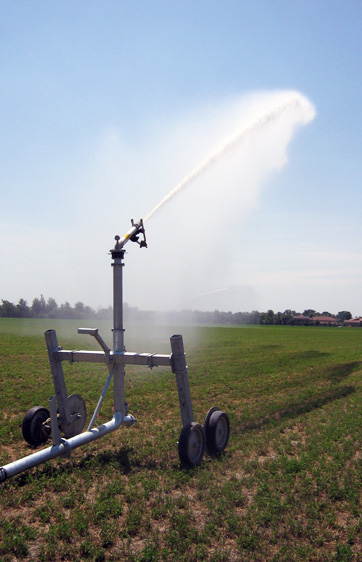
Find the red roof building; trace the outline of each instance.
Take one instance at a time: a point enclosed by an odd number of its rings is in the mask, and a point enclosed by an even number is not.
[[[331,316],[319,315],[313,316],[311,317],[303,315],[297,315],[292,317],[295,324],[306,325],[313,325],[330,326],[334,326],[338,324],[338,322],[335,317]]]
[[[361,327],[362,325],[362,318],[360,317],[358,318],[356,318],[344,321],[344,326],[355,327]]]

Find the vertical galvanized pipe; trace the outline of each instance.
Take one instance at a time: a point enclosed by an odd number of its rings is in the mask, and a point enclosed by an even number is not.
[[[123,311],[123,260],[125,251],[119,247],[119,237],[116,237],[116,243],[115,247],[111,252],[113,261],[112,265],[113,269],[113,350],[114,354],[123,353],[125,349],[124,344]],[[114,408],[115,412],[120,412],[125,415],[124,406],[124,380],[125,372],[124,365],[117,365],[114,370]]]
[[[116,257],[112,265],[113,267],[113,350],[115,353],[124,352],[124,338],[123,315],[123,264],[122,258]]]

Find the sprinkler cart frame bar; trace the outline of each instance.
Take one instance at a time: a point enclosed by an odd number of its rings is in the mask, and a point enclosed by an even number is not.
[[[188,375],[182,336],[177,334],[170,337],[172,355],[126,352],[124,344],[123,307],[123,274],[124,246],[130,240],[139,244],[141,248],[147,246],[142,218],[137,224],[132,221],[132,227],[122,238],[115,236],[116,244],[111,251],[113,272],[113,351],[109,349],[96,328],[79,328],[77,333],[93,336],[103,351],[64,350],[59,346],[55,330],[46,330],[45,337],[55,394],[49,398],[49,410],[38,407],[28,410],[23,422],[23,436],[31,444],[42,444],[51,435],[52,445],[1,467],[0,472],[0,482],[31,468],[60,456],[70,457],[72,450],[111,433],[123,425],[130,428],[137,420],[128,413],[128,406],[125,400],[125,365],[135,365],[153,367],[170,367],[176,378],[182,425],[182,429],[178,445],[180,461],[190,466],[200,464],[206,446],[210,454],[217,454],[223,451],[229,439],[229,421],[227,415],[216,408],[209,410],[204,427],[194,422]],[[86,408],[83,398],[76,394],[68,396],[62,365],[63,360],[72,363],[83,362],[104,364],[108,369],[108,377],[86,431],[82,432],[86,422]],[[113,378],[114,412],[111,420],[94,428],[104,397]]]

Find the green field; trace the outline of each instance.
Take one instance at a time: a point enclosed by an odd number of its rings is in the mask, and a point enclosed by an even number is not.
[[[70,459],[58,458],[6,481],[0,488],[0,561],[26,560],[147,562],[154,561],[353,561],[362,560],[362,330],[341,328],[264,326],[181,328],[133,326],[126,334],[127,351],[168,352],[168,338],[175,331],[184,335],[195,419],[202,424],[208,409],[215,405],[229,414],[231,425],[231,440],[222,458],[205,457],[200,467],[190,470],[180,467],[177,445],[181,424],[176,385],[172,373],[166,369],[127,369],[126,400],[138,423],[130,429],[122,428],[105,438],[73,451]],[[56,327],[59,341],[64,348],[96,348],[90,338],[76,336],[77,322],[0,319],[0,385],[1,407],[0,432],[0,466],[33,452],[22,439],[21,426],[25,411],[35,405],[46,405],[53,388],[42,331]],[[83,395],[91,415],[108,373],[98,365],[64,365],[68,390]],[[112,394],[108,395],[100,413],[100,422],[112,418]]]

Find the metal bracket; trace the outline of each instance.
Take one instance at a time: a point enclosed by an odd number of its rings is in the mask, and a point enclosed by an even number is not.
[[[70,458],[71,456],[71,448],[67,440],[63,438],[61,438],[61,444],[62,444],[64,448],[64,452],[63,456]]]
[[[154,363],[153,359],[156,354],[150,354],[148,358],[148,364],[149,362],[148,367],[152,370],[155,366],[157,367],[158,365]]]
[[[98,332],[98,328],[78,328],[78,333],[81,334],[87,334],[93,336],[102,348],[104,351],[106,355],[110,356],[110,350]]]

